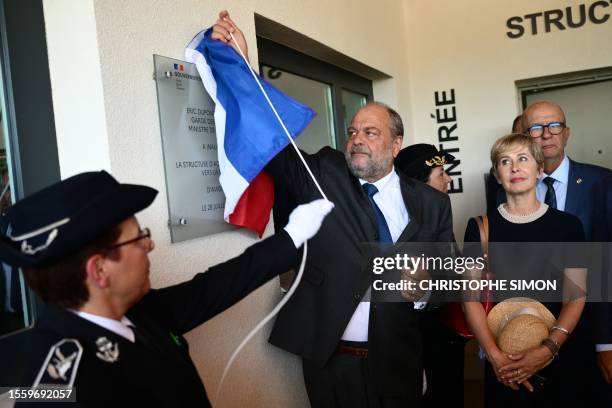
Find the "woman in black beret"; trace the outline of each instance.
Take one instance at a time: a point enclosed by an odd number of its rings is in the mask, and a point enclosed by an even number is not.
[[[464,391],[464,348],[467,340],[452,330],[445,322],[453,314],[443,309],[431,313],[422,320],[422,329],[424,341],[424,369],[426,374],[427,388],[424,398],[427,407],[449,406],[462,406]],[[401,150],[394,162],[396,168],[405,175],[425,183],[434,188],[444,193],[448,193],[448,188],[452,178],[445,172],[444,165],[452,163],[455,157],[445,152],[439,152],[434,145],[421,143],[409,146]]]
[[[444,165],[454,162],[454,156],[445,152],[439,152],[434,145],[421,143],[412,145],[402,149],[396,158],[394,163],[396,168],[408,176],[423,182],[442,192],[447,193],[449,184],[453,179],[444,171]]]

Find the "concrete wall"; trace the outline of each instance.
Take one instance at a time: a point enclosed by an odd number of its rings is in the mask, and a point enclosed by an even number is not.
[[[220,8],[227,8],[248,37],[251,63],[257,67],[254,14],[259,14],[312,38],[393,77],[374,85],[376,97],[399,107],[400,113],[407,117],[410,113],[405,83],[405,31],[402,2],[397,0],[367,1],[291,1],[265,0],[261,1],[143,0],[46,0],[44,4],[52,86],[62,178],[81,171],[103,168],[109,169],[120,181],[147,184],[161,192],[154,204],[139,216],[141,224],[151,228],[157,245],[151,256],[153,285],[158,287],[188,279],[194,274],[238,254],[257,239],[249,232],[230,232],[172,245],[166,223],[168,217],[155,84],[152,78],[154,53],[182,60],[184,46],[202,28],[213,24]],[[301,362],[295,357],[266,343],[268,327],[241,354],[226,381],[218,407],[291,407],[308,406],[301,373]],[[214,398],[223,368],[231,353],[246,334],[279,300],[278,282],[274,280],[222,315],[215,318],[189,334],[192,355],[205,382],[210,398]],[[391,44],[395,51],[390,52],[383,44]],[[373,24],[372,16],[377,16],[377,25]]]

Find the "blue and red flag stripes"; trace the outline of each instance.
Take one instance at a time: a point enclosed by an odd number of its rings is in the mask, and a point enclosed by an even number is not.
[[[207,92],[215,103],[215,120],[220,170],[220,182],[226,197],[224,217],[228,222],[255,230],[261,236],[269,219],[269,215],[273,204],[273,186],[271,178],[262,172],[267,163],[290,143],[287,137],[243,59],[231,46],[211,38],[212,29],[198,33],[185,49],[186,61],[195,63]],[[264,80],[260,78],[262,85],[291,135],[295,139],[317,114],[312,109],[278,90]]]

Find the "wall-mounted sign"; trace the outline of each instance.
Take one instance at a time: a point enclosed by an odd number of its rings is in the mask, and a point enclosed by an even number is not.
[[[220,173],[217,152],[216,136],[214,120],[214,104],[206,92],[194,64],[157,55],[153,55],[154,64],[163,152],[170,226],[172,242],[178,242],[237,228],[223,222],[225,198],[219,182]]]
[[[458,168],[461,162],[458,154],[460,151],[459,147],[452,147],[458,143],[459,138],[457,131],[457,115],[455,103],[455,90],[451,89],[447,91],[438,91],[434,92],[435,109],[435,114],[431,114],[431,117],[436,120],[437,133],[437,137],[439,144],[438,150],[453,154],[455,159],[446,170],[447,174],[453,178],[449,186],[448,193],[450,194],[463,192],[462,174],[460,169]]]
[[[534,36],[543,32],[549,33],[553,30],[561,31],[570,28],[578,28],[588,24],[598,24],[611,23],[610,16],[612,9],[612,0],[599,0],[588,4],[583,4],[567,6],[563,9],[554,9],[543,11],[534,12],[523,16],[515,16],[511,17],[506,21],[506,25],[509,30],[505,33],[509,38],[514,39],[522,37],[526,32]]]

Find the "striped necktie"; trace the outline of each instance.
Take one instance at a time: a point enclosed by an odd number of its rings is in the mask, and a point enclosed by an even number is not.
[[[544,184],[547,186],[547,189],[544,202],[549,206],[556,209],[557,208],[557,204],[556,195],[553,185],[554,185],[555,179],[551,177],[547,177],[543,179]]]

